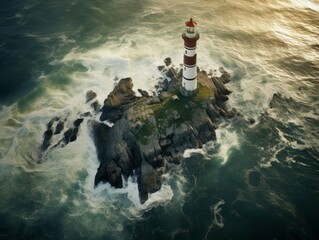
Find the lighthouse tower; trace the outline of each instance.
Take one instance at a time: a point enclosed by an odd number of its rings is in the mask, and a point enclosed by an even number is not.
[[[196,49],[196,43],[199,38],[199,34],[197,33],[196,28],[197,23],[191,18],[190,19],[190,20],[185,23],[186,27],[186,31],[182,34],[182,37],[184,41],[184,49],[183,74],[182,81],[181,94],[185,96],[192,96],[196,94],[198,90],[197,87],[197,80]]]

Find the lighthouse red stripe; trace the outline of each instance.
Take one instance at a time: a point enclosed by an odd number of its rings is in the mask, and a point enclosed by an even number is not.
[[[192,41],[184,40],[184,46],[186,46],[188,48],[195,48],[196,46],[196,41]]]
[[[196,55],[197,57],[196,53],[193,57],[189,57],[185,55],[184,56],[184,64],[189,65],[195,65],[196,63]]]

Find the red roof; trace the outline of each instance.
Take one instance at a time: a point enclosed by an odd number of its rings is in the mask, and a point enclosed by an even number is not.
[[[185,22],[185,25],[188,27],[196,27],[197,23],[195,21],[194,22],[192,18],[190,18],[190,21]]]

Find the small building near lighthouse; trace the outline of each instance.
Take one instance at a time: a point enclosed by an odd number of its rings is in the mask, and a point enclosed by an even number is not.
[[[196,29],[197,24],[191,17],[190,20],[185,23],[186,28],[182,35],[184,42],[184,55],[183,66],[182,85],[180,89],[181,95],[189,97],[194,96],[198,92],[197,81],[197,60],[196,45],[198,38],[199,40],[199,35]]]

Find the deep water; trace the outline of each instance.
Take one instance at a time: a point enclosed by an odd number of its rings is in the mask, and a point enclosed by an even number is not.
[[[226,0],[185,2],[170,0],[160,2],[150,0],[136,1],[130,0],[56,1],[20,0],[16,1],[1,1],[0,16],[0,233],[0,239],[208,239],[318,239],[319,235],[319,59],[319,2],[315,0],[300,0],[232,1]],[[208,71],[223,67],[232,73],[233,81],[227,85],[233,92],[228,103],[247,117],[253,117],[257,122],[251,126],[236,119],[223,122],[217,131],[217,141],[208,143],[202,151],[187,151],[181,164],[164,176],[164,185],[160,191],[152,195],[144,205],[139,204],[136,179],[130,178],[123,189],[115,189],[106,184],[93,188],[94,177],[99,162],[85,122],[81,128],[78,140],[61,149],[56,149],[48,153],[42,164],[37,164],[37,152],[47,122],[54,116],[68,116],[67,127],[72,125],[72,118],[90,109],[85,103],[85,92],[91,89],[98,93],[98,100],[102,102],[120,77],[133,77],[134,88],[153,89],[159,76],[157,65],[163,65],[163,58],[170,57],[178,68],[182,62],[183,46],[181,34],[189,17],[196,19],[201,37],[198,43],[198,66]],[[280,93],[284,98],[271,108],[269,104],[274,93]]]

